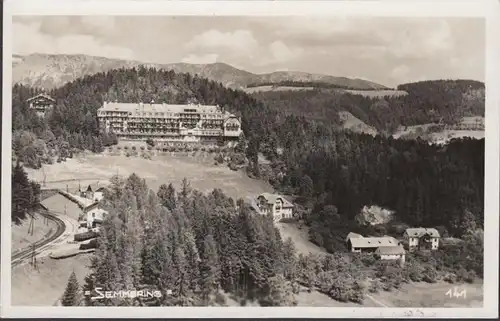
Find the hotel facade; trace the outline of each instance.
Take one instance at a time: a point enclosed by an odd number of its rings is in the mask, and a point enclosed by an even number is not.
[[[193,104],[181,105],[146,103],[127,103],[105,102],[97,112],[100,128],[107,132],[112,132],[121,140],[138,141],[151,139],[158,145],[164,147],[185,147],[189,145],[215,145],[232,141],[236,141],[242,132],[240,119],[232,114],[215,105],[197,105]]]

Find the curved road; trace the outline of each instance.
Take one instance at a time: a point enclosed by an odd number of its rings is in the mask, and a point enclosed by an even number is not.
[[[55,233],[48,237],[33,243],[35,246],[35,256],[41,253],[45,250],[50,247],[52,242],[56,240],[66,231],[67,225],[64,221],[55,214],[47,211],[46,213],[45,211],[39,213],[39,214],[56,223],[56,229]],[[24,260],[30,259],[33,254],[33,246],[26,247],[28,248],[23,249],[18,252],[13,254],[11,258],[11,263],[12,267],[18,266],[26,261]]]

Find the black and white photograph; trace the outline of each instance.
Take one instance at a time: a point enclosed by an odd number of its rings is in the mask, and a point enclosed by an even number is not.
[[[55,5],[40,12],[12,13],[4,55],[9,71],[4,73],[3,130],[2,147],[2,300],[8,308],[50,308],[61,315],[73,307],[98,307],[88,311],[105,311],[105,307],[179,307],[190,308],[219,307],[220,317],[224,311],[273,311],[261,307],[287,308],[288,317],[328,308],[330,318],[337,308],[347,314],[370,307],[372,311],[400,311],[397,316],[445,316],[464,310],[498,314],[498,94],[492,94],[488,76],[498,65],[488,51],[488,1],[479,2],[478,14],[446,15],[360,15],[347,8],[344,15],[292,12],[275,0],[273,14],[265,15],[265,3],[254,4],[260,14],[246,14],[244,10],[218,13],[228,3],[213,3],[209,12],[165,12],[144,1],[149,14],[106,11],[117,1],[102,1],[103,9],[58,12]]]

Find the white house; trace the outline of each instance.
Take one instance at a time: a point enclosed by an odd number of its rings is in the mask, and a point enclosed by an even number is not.
[[[439,242],[440,236],[439,232],[434,228],[408,228],[403,235],[404,239],[408,241],[408,246],[409,250],[437,250],[439,246]]]
[[[94,228],[98,225],[102,224],[103,220],[104,220],[108,213],[107,211],[99,207],[99,205],[97,202],[83,209],[83,218],[87,223],[87,228],[90,229]]]
[[[279,221],[282,219],[292,218],[294,205],[290,202],[280,195],[267,193],[263,193],[257,197],[257,205],[261,213],[266,215],[272,213],[274,221]]]
[[[374,254],[379,257],[382,260],[396,260],[400,259],[403,264],[405,261],[405,251],[403,247],[404,246],[381,246],[382,247],[378,247]]]

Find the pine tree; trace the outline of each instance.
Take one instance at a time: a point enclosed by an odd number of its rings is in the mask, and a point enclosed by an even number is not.
[[[40,191],[39,186],[35,183],[30,182],[26,173],[23,168],[18,161],[14,167],[12,171],[12,222],[18,223],[26,217],[26,212],[32,208],[37,202]]]
[[[166,207],[170,210],[171,210],[175,209],[176,205],[176,193],[175,189],[171,183],[167,186],[166,184],[162,184],[159,188],[157,195],[158,197],[161,201],[162,205]]]
[[[79,284],[74,271],[73,271],[70,276],[65,290],[62,298],[61,302],[63,306],[77,306],[80,304],[80,300],[81,296]]]
[[[217,246],[213,236],[209,234],[205,237],[201,265],[201,286],[203,294],[203,300],[207,302],[210,294],[217,290],[220,282],[220,274],[221,276],[219,257],[217,251]]]

